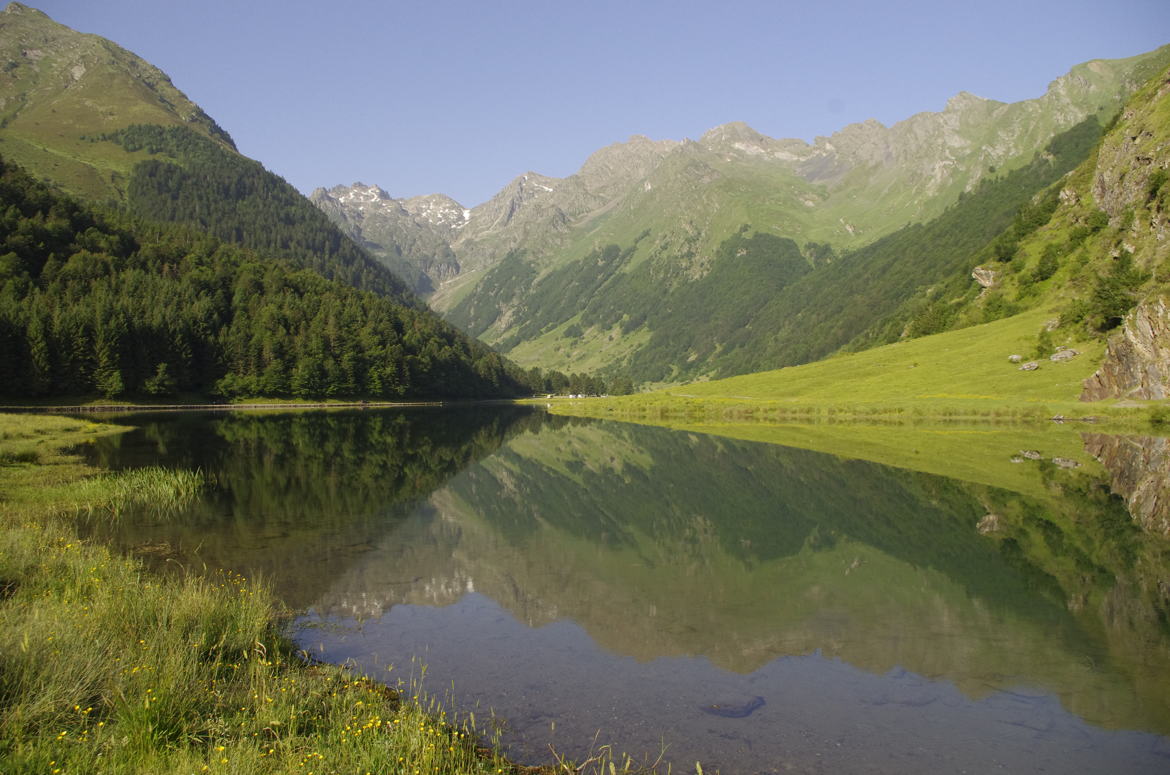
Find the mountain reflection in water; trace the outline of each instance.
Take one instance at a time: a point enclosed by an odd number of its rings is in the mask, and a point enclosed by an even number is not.
[[[139,431],[102,441],[94,454],[106,465],[198,465],[217,476],[217,490],[172,524],[126,524],[114,538],[127,546],[165,546],[179,563],[263,574],[289,604],[305,611],[296,638],[319,658],[353,662],[390,682],[409,677],[413,657],[427,665],[427,686],[460,708],[492,709],[508,722],[505,743],[524,761],[547,761],[549,748],[582,757],[594,738],[652,761],[663,747],[677,770],[703,760],[704,770],[874,772],[1051,768],[1063,772],[1157,772],[1170,767],[1170,634],[1167,629],[1170,546],[1156,519],[1131,518],[1125,503],[1159,503],[1157,473],[1135,470],[1159,451],[1159,440],[1094,438],[1078,450],[1045,450],[1004,489],[800,449],[631,425],[554,417],[516,408],[135,418]],[[1057,453],[1080,459],[1076,468],[1050,464]],[[713,705],[747,712],[709,713]]]

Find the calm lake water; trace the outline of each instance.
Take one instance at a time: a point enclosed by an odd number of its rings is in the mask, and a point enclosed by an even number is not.
[[[676,771],[724,772],[925,773],[949,772],[1170,773],[1170,543],[1162,532],[1170,499],[1166,440],[1091,436],[1068,458],[1044,449],[1010,451],[987,466],[1011,466],[1010,486],[976,483],[800,449],[633,425],[558,417],[510,407],[280,414],[138,415],[118,419],[137,429],[102,441],[88,454],[111,468],[158,464],[205,469],[218,483],[205,499],[167,523],[134,518],[109,537],[162,567],[225,568],[265,578],[300,615],[293,635],[320,659],[349,663],[391,683],[416,679],[453,709],[499,719],[507,749],[523,762],[544,763],[556,752],[583,759],[595,740],[651,762],[663,752]]]

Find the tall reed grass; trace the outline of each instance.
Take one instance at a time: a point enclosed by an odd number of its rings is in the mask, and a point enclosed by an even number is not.
[[[71,495],[75,502],[72,508],[90,515],[101,514],[116,518],[135,509],[157,514],[171,514],[179,511],[196,499],[212,482],[212,478],[200,470],[169,469],[160,467],[146,467],[103,474],[78,481],[72,485]]]

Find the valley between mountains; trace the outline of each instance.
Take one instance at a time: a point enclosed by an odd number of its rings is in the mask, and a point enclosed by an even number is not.
[[[1055,81],[1041,98],[1007,105],[960,92],[939,113],[921,112],[889,128],[869,120],[813,142],[770,139],[740,122],[719,126],[696,140],[656,141],[640,136],[599,150],[573,175],[560,180],[530,172],[519,176],[489,201],[470,209],[441,194],[397,200],[375,184],[316,189],[310,198],[342,229],[403,277],[449,319],[524,365],[590,371],[644,387],[711,379],[812,362],[831,355],[1011,316],[1087,290],[1093,280],[1082,271],[1056,271],[1082,249],[1083,240],[1033,246],[1027,244],[1076,190],[1066,181],[1130,174],[1123,170],[1090,169],[1104,130],[1141,83],[1162,77],[1170,52],[1165,48],[1130,60],[1085,62]],[[1120,321],[1050,333],[1056,345],[1097,337]],[[1042,279],[1019,294],[1018,276],[1035,277],[1033,249],[1047,250]],[[1152,256],[1137,262],[1148,271],[1160,262]],[[1114,245],[1083,246],[1116,255]],[[1153,290],[1127,290],[1137,300]],[[1153,158],[1123,164],[1166,164]],[[1130,210],[1145,209],[1147,202],[1130,201]],[[1087,223],[1094,213],[1084,211],[1075,216]]]
[[[441,194],[398,199],[372,183],[316,189],[308,199],[236,149],[229,134],[155,67],[101,37],[74,32],[28,6],[12,2],[0,17],[0,152],[9,176],[0,311],[6,396],[17,399],[91,395],[413,399],[634,391],[760,373],[937,335],[926,348],[945,353],[948,333],[990,323],[979,358],[926,372],[914,395],[931,395],[931,380],[961,381],[970,362],[1016,370],[1008,355],[1038,364],[1059,350],[1085,352],[1074,365],[1083,375],[1049,397],[1073,401],[1103,358],[1108,362],[1084,397],[1158,400],[1166,396],[1167,180],[1167,74],[1170,46],[1124,60],[1096,60],[1075,66],[1035,99],[1005,104],[960,91],[938,112],[921,112],[888,127],[869,120],[812,141],[770,138],[737,121],[716,127],[695,140],[630,139],[598,150],[568,178],[525,172],[486,202],[469,207]],[[1035,393],[1016,378],[1004,397]],[[966,394],[991,393],[972,375]],[[1011,344],[993,341],[999,330],[1012,330]]]
[[[736,120],[689,139],[630,138],[597,150],[570,176],[522,172],[485,203],[461,203],[441,193],[396,199],[393,180],[318,187],[309,196],[240,150],[230,132],[156,66],[107,38],[75,30],[20,2],[0,14],[0,432],[0,770],[31,773],[350,772],[510,773],[1039,771],[1163,772],[1170,738],[1170,44],[1134,57],[1078,63],[1034,99],[1006,104],[964,92],[888,126],[868,120],[811,141],[771,138]],[[53,415],[116,409],[117,418]],[[328,155],[341,137],[309,149]]]

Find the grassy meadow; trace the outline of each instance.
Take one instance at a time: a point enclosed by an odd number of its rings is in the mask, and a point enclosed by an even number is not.
[[[1039,343],[1051,312],[1036,310],[1003,320],[826,359],[811,364],[705,382],[694,382],[647,393],[602,399],[563,399],[543,402],[555,413],[623,420],[815,450],[1027,492],[1036,485],[1013,460],[1022,450],[1043,448],[1046,457],[1063,457],[1087,465],[1097,465],[1084,454],[1080,433],[1086,430],[1162,431],[1170,420],[1168,402],[1107,401],[1090,403],[1078,401],[1083,380],[1092,374],[1103,356],[1103,343],[1072,341]],[[1048,358],[1055,345],[1076,349],[1080,354],[1065,363]],[[1009,355],[1039,364],[1034,371],[1022,371]],[[1057,416],[1094,422],[1052,423]]]
[[[1109,401],[1089,404],[1078,400],[1083,380],[1092,374],[1103,357],[1104,347],[1100,341],[1055,341],[1041,346],[1041,333],[1053,313],[1040,309],[990,323],[834,357],[809,364],[711,381],[697,381],[652,392],[600,400],[555,402],[554,412],[623,418],[702,417],[722,419],[840,420],[1038,420],[1060,415],[1070,417],[1146,418],[1159,404]],[[1073,349],[1080,353],[1066,363],[1049,360],[1057,345]],[[1014,354],[1039,365],[1034,371],[1024,371],[1008,358]]]
[[[454,720],[407,682],[395,689],[336,667],[306,662],[282,634],[279,605],[262,585],[234,574],[152,576],[135,561],[78,537],[78,519],[116,518],[128,508],[147,508],[165,514],[207,486],[202,474],[152,469],[143,472],[113,473],[96,470],[64,451],[102,434],[119,432],[116,426],[57,417],[0,414],[0,771],[7,775],[81,773],[509,773],[529,770],[509,763],[476,732],[474,717]],[[583,771],[604,770],[615,759],[603,750]]]

